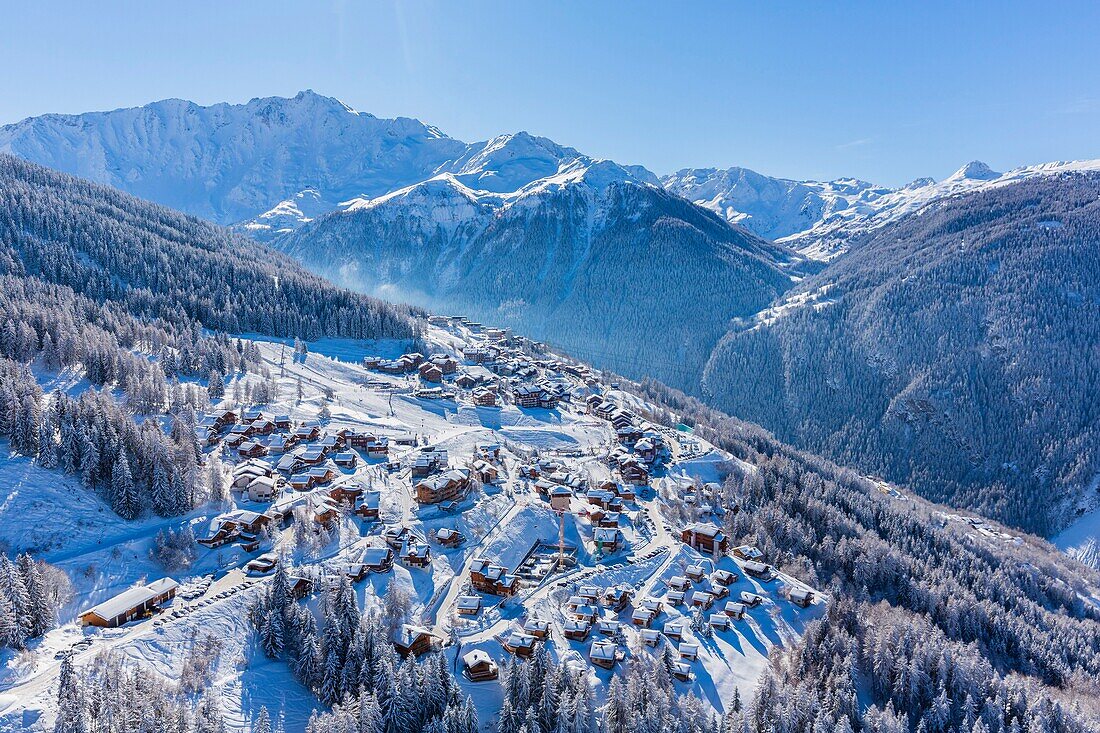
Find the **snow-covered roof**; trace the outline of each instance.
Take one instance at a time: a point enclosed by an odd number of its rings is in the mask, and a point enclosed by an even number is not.
[[[80,616],[95,615],[105,620],[111,620],[123,614],[148,602],[154,598],[179,586],[172,578],[163,578],[148,585],[131,588],[83,612]]]

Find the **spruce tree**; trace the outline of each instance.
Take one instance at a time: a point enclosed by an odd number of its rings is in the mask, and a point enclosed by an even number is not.
[[[124,519],[131,520],[135,519],[140,511],[140,507],[130,468],[130,464],[124,452],[120,452],[112,470],[111,485],[112,507],[117,514]]]

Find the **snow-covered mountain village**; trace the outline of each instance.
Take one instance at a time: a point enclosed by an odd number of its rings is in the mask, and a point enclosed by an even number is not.
[[[226,684],[227,721],[247,727],[262,706],[291,729],[304,728],[314,708],[310,687],[338,703],[345,670],[318,651],[315,670],[305,678],[280,653],[295,632],[267,605],[277,593],[327,626],[338,603],[350,603],[377,616],[400,657],[439,651],[483,716],[502,703],[501,675],[516,662],[544,654],[589,679],[598,698],[634,657],[667,664],[678,692],[695,694],[719,711],[751,695],[770,648],[797,640],[806,622],[820,615],[828,598],[798,579],[776,571],[757,547],[733,546],[723,531],[723,479],[754,468],[721,451],[602,374],[518,335],[458,318],[432,316],[420,353],[405,353],[402,343],[249,341],[260,352],[262,373],[235,374],[209,389],[212,408],[194,424],[202,469],[223,499],[166,526],[106,520],[109,509],[21,458],[10,459],[4,471],[20,477],[5,501],[16,504],[26,522],[3,526],[4,541],[37,544],[40,557],[65,570],[75,585],[56,627],[35,644],[33,660],[9,670],[0,723],[12,730],[50,712],[55,691],[50,683],[64,659],[76,662],[110,652],[150,663],[171,681],[201,669],[206,683]],[[77,375],[61,374],[46,383],[73,392],[87,388]]]
[[[0,109],[0,733],[1096,733],[1100,728],[1100,106],[1099,5],[1086,3],[863,4],[745,3],[271,2],[126,5],[47,0],[4,7]]]

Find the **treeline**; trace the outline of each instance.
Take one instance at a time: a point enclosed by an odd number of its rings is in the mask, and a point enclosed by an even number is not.
[[[756,470],[729,478],[723,496],[742,511],[727,513],[726,528],[734,544],[756,544],[779,567],[831,594],[830,602],[870,621],[847,628],[857,644],[874,649],[876,629],[913,626],[912,647],[934,650],[941,640],[948,656],[964,656],[982,670],[987,691],[1009,683],[1028,685],[1028,710],[1038,712],[1005,717],[1003,730],[1012,731],[1015,718],[1023,731],[1072,730],[1089,712],[1061,711],[1069,722],[1062,728],[1029,727],[1028,720],[1053,709],[1056,699],[1077,695],[1097,703],[1097,692],[1091,680],[1100,672],[1100,610],[1089,600],[1100,585],[1100,576],[1037,539],[1022,537],[1019,543],[977,536],[966,523],[948,521],[920,499],[898,499],[881,494],[873,483],[853,472],[782,445],[762,429],[724,415],[657,383],[644,383],[639,393],[665,407],[653,417],[668,419],[671,411],[695,428],[697,434],[755,466]],[[884,663],[891,653],[882,653],[873,665],[853,650],[843,665],[772,677],[770,684],[787,697],[783,707],[804,705],[798,691],[815,684],[819,700],[842,694],[854,680],[864,680],[879,690],[896,686],[897,670]],[[901,728],[890,728],[860,707],[849,719],[852,729],[927,731],[942,712],[930,712],[941,691],[932,686],[932,693],[903,698],[904,710],[894,701],[893,711],[908,716]],[[809,660],[826,653],[820,647],[832,644],[832,626],[805,635],[801,647]],[[752,732],[807,730],[790,724],[789,709],[777,718],[762,717]],[[951,730],[970,730],[953,718]],[[952,707],[952,716],[966,712]],[[891,698],[882,697],[883,711]]]
[[[57,624],[59,608],[72,598],[72,587],[64,572],[46,563],[34,560],[29,553],[20,554],[14,563],[6,554],[0,553],[0,648],[23,649],[33,639],[40,637]]]
[[[381,615],[375,612],[361,613],[349,581],[342,575],[339,585],[325,590],[321,605],[323,628],[319,631],[314,614],[295,600],[283,563],[279,563],[271,583],[248,611],[263,650],[271,659],[285,659],[298,680],[314,692],[322,703],[333,708],[329,713],[315,714],[307,729],[309,733],[360,731],[364,733],[408,733],[415,730],[436,733],[478,733],[478,718],[470,699],[463,698],[442,654],[431,653],[418,660],[411,656],[403,660],[396,653],[391,640],[408,616],[408,600],[391,582]]]
[[[708,362],[703,393],[718,408],[773,431],[783,441],[908,486],[932,500],[966,508],[1047,537],[1083,511],[1100,504],[1100,495],[1091,489],[1100,466],[1100,365],[1094,350],[1100,339],[1100,175],[1075,174],[1043,177],[935,203],[854,243],[850,252],[799,285],[793,297],[811,296],[807,305],[791,307],[765,324],[735,329],[721,343]]]

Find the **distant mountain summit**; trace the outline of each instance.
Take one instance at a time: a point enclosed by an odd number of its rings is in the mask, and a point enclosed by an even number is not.
[[[464,155],[468,146],[413,118],[384,119],[353,110],[335,98],[304,91],[291,98],[256,98],[244,104],[201,105],[173,98],[140,107],[75,115],[44,115],[0,128],[0,150],[137,195],[222,224],[235,224],[271,211],[308,189],[316,192],[318,203],[328,210],[341,200],[363,195],[379,195],[421,180],[439,167]]]
[[[879,228],[934,201],[950,196],[1013,182],[1036,176],[1075,170],[1093,170],[1100,167],[1100,161],[1061,162],[1022,167],[1005,173],[995,171],[981,161],[971,161],[940,182],[923,177],[895,190],[849,177],[826,182],[791,180],[766,176],[744,168],[714,169],[686,169],[661,178],[663,185],[674,193],[705,207],[763,237],[785,243],[802,254],[815,259],[830,260],[846,252],[854,238]]]

